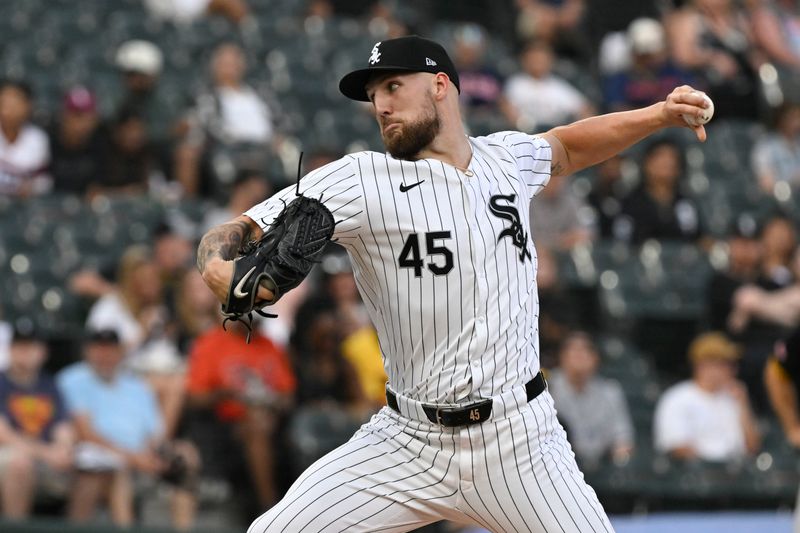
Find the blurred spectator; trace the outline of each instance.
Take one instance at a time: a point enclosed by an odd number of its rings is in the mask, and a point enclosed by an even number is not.
[[[72,462],[72,448],[74,444],[74,430],[69,422],[65,406],[52,378],[41,371],[47,355],[47,348],[31,328],[20,327],[15,330],[10,351],[10,365],[5,372],[0,372],[0,500],[2,504],[2,517],[9,519],[23,519],[30,514],[36,493],[62,497],[67,493]]]
[[[696,240],[701,236],[698,210],[693,201],[683,195],[680,189],[685,170],[684,156],[679,145],[669,140],[658,140],[647,146],[641,166],[642,178],[640,186],[623,200],[622,217],[615,223],[614,232],[616,237],[639,244],[649,239]]]
[[[762,257],[761,270],[759,277],[759,284],[768,291],[785,287],[794,282],[794,274],[792,270],[792,263],[793,255],[797,246],[797,237],[794,225],[790,219],[783,216],[775,216],[765,222],[761,234]]]
[[[459,74],[460,86],[460,100],[465,111],[465,115],[470,122],[494,116],[501,110],[507,115],[509,114],[508,104],[503,93],[504,80],[494,65],[487,63],[485,57],[488,46],[488,38],[483,28],[475,24],[466,24],[459,27],[455,33],[454,54],[453,59]]]
[[[799,103],[797,93],[800,88],[800,7],[795,0],[758,0],[753,3],[750,14],[755,42],[766,55],[768,60],[775,64],[779,72],[779,78],[784,90],[784,95],[791,101]]]
[[[50,190],[52,184],[50,176],[45,172],[50,159],[50,149],[47,135],[42,129],[30,122],[33,102],[33,94],[29,85],[20,81],[2,80],[0,84],[0,195],[23,197],[45,193]]]
[[[753,148],[752,157],[752,166],[762,190],[769,195],[774,195],[776,183],[785,183],[789,185],[796,191],[800,188],[800,104],[784,104],[776,112],[774,130],[759,139]]]
[[[162,52],[155,44],[142,40],[131,40],[123,43],[116,52],[115,61],[123,76],[123,88],[119,100],[114,107],[116,114],[126,109],[144,119],[147,130],[147,137],[151,139],[155,145],[164,147],[164,153],[160,153],[159,157],[167,157],[171,144],[186,126],[181,124],[179,119],[184,111],[165,95],[160,79],[164,61]]]
[[[509,121],[522,131],[530,132],[564,124],[578,118],[583,118],[592,115],[594,111],[589,101],[576,89],[565,80],[553,73],[554,54],[552,48],[542,39],[526,43],[519,57],[521,71],[507,79],[504,92],[509,104]]]
[[[645,107],[661,101],[676,87],[685,84],[692,85],[694,80],[688,73],[676,67],[669,59],[663,27],[656,19],[640,18],[632,22],[628,28],[627,38],[631,56],[631,63],[630,67],[607,78],[604,83],[604,104],[607,111],[618,111]]]
[[[559,274],[557,259],[551,250],[544,246],[536,246],[537,284],[540,311],[539,318],[539,348],[541,367],[550,368],[558,364],[558,351],[570,331],[577,327],[579,322],[576,301],[564,286]]]
[[[764,379],[770,403],[781,425],[785,438],[794,449],[800,449],[800,408],[798,404],[800,381],[800,328],[796,328],[790,335],[775,344],[765,369]],[[794,517],[794,532],[800,528],[800,501],[795,504]]]
[[[13,329],[10,323],[3,321],[1,313],[0,315],[0,371],[6,370],[9,363],[10,344],[13,337]]]
[[[215,226],[227,222],[240,215],[254,205],[267,199],[273,193],[269,182],[260,172],[249,170],[242,170],[238,174],[232,186],[227,204],[219,207],[214,207],[208,210],[201,224],[201,234]]]
[[[771,404],[780,422],[787,440],[795,448],[800,449],[800,408],[798,404],[800,381],[800,328],[795,328],[793,332],[786,338],[777,342],[770,355],[769,361],[765,369],[765,381]]]
[[[246,0],[145,0],[145,5],[149,12],[157,18],[165,19],[181,24],[189,24],[204,16],[211,15],[221,15],[237,25],[248,17],[249,10]]]
[[[218,149],[224,149],[233,157],[236,168],[265,168],[269,148],[274,139],[273,111],[264,97],[243,81],[247,67],[243,50],[235,43],[223,43],[213,51],[210,64],[211,86],[208,91],[198,96],[190,121],[194,128],[176,152],[175,169],[176,177],[189,194],[196,194],[205,187],[200,182],[200,166],[204,150],[211,154]],[[212,184],[209,188],[213,191],[216,185]]]
[[[92,307],[87,318],[87,328],[95,330],[106,329],[115,331],[120,339],[127,357],[126,366],[144,375],[156,392],[163,412],[166,436],[173,436],[179,423],[184,399],[183,378],[183,361],[177,349],[170,330],[172,319],[164,301],[162,279],[158,267],[148,249],[136,246],[128,249],[120,261],[116,288],[99,299]]]
[[[193,526],[196,504],[193,492],[199,469],[199,456],[190,442],[170,441],[164,437],[164,422],[159,412],[156,397],[145,381],[123,369],[125,351],[116,332],[108,329],[90,331],[84,347],[85,361],[69,366],[58,374],[58,384],[72,415],[79,437],[75,459],[78,474],[69,503],[69,519],[76,522],[86,522],[92,518],[101,499],[107,498],[112,521],[116,526],[129,527],[134,523],[135,475],[143,475],[160,479],[172,486],[172,524],[176,529],[187,530]]]
[[[263,508],[268,508],[277,502],[275,452],[275,437],[280,418],[291,405],[296,386],[296,379],[287,356],[279,347],[255,328],[248,344],[246,326],[240,322],[228,322],[227,331],[218,325],[197,338],[190,354],[187,388],[190,405],[202,409],[213,409],[220,421],[231,426],[235,436],[240,442],[259,504]]]
[[[657,404],[654,423],[654,443],[657,450],[668,454],[678,459],[694,459],[723,462],[738,460],[757,451],[761,445],[759,431],[749,403],[747,390],[743,384],[735,379],[735,364],[740,356],[740,349],[721,333],[711,332],[698,336],[689,347],[688,354],[693,369],[692,379],[676,384],[665,391]]]
[[[634,431],[627,403],[622,388],[618,382],[597,376],[600,363],[599,354],[590,336],[583,332],[574,332],[565,337],[559,352],[559,367],[548,375],[548,389],[552,394],[559,418],[566,427],[575,454],[584,465],[596,465],[605,460],[610,459],[617,463],[625,463],[632,453],[634,442]]]
[[[595,230],[592,210],[586,205],[585,201],[576,194],[569,179],[552,179],[541,193],[535,197],[531,203],[530,222],[537,245],[550,248],[556,251],[568,250],[577,245],[589,242],[594,236]]]
[[[97,184],[96,191],[101,193],[112,194],[142,194],[147,191],[151,177],[158,169],[158,163],[152,152],[146,124],[142,116],[136,110],[129,108],[120,111],[110,125],[110,147],[107,157],[102,181]]]
[[[341,319],[337,316],[335,304],[331,300],[309,299],[298,312],[298,316],[304,319],[296,321],[292,339],[292,345],[295,371],[297,379],[296,405],[302,407],[308,405],[333,406],[350,410],[361,425],[365,400],[359,381],[354,369],[341,353],[342,334]]]
[[[587,54],[587,44],[581,24],[586,7],[586,0],[515,0],[519,10],[517,21],[517,32],[522,40],[541,39],[557,49],[559,56],[567,56],[577,59]]]
[[[178,343],[181,353],[189,353],[196,338],[219,324],[220,320],[219,314],[220,306],[219,302],[203,280],[201,275],[197,269],[188,269],[184,274],[178,287],[176,302],[176,315],[178,322]]]
[[[692,71],[700,78],[698,88],[706,90],[713,98],[715,105],[715,119],[732,118],[756,119],[758,110],[757,77],[755,69],[755,48],[753,44],[749,24],[743,12],[733,0],[690,0],[666,19],[666,26],[672,56],[678,66]]]
[[[627,162],[626,157],[618,154],[594,167],[594,177],[591,190],[587,197],[588,204],[594,209],[598,233],[601,238],[608,239],[613,236],[614,221],[618,218],[622,210],[622,200],[627,193],[629,188],[624,178],[623,169]]]
[[[49,172],[53,179],[53,187],[56,192],[83,195],[93,186],[102,182],[108,145],[106,135],[99,126],[99,116],[97,112],[95,94],[85,87],[77,86],[69,90],[65,95],[59,120],[49,134],[52,155],[50,163]]]
[[[369,19],[367,25],[367,29],[370,35],[375,39],[379,39],[384,40],[397,38],[408,35],[408,27],[398,15],[395,3],[379,0],[373,3],[369,10]]]
[[[755,282],[760,267],[761,249],[759,240],[757,223],[753,217],[741,214],[734,222],[727,238],[727,263],[724,270],[715,271],[707,287],[707,297],[708,323],[711,329],[735,334],[729,327],[728,320],[733,308],[734,296],[737,290],[744,285]]]

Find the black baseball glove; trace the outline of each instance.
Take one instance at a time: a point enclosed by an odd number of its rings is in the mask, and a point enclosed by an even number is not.
[[[286,206],[258,241],[253,241],[244,246],[234,261],[234,270],[226,302],[221,308],[227,320],[241,320],[246,315],[252,320],[252,312],[267,316],[272,316],[260,311],[264,306],[272,305],[288,291],[298,286],[308,274],[333,236],[335,223],[333,215],[319,200],[299,195]],[[270,290],[274,296],[270,301],[256,300],[259,284]]]

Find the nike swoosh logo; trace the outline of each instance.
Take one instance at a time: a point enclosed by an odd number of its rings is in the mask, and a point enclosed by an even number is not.
[[[417,186],[425,182],[425,180],[424,180],[408,185],[406,185],[401,183],[399,187],[400,192],[404,193]]]
[[[234,288],[233,295],[238,298],[244,298],[248,296],[249,292],[243,292],[242,289],[244,285],[252,273],[255,271],[256,267],[254,266],[243,276],[239,282]]]

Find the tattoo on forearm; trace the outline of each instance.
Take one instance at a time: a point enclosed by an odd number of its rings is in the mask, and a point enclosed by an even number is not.
[[[559,176],[563,173],[564,169],[561,163],[559,162],[555,162],[551,167],[551,175],[554,176]]]
[[[235,221],[218,226],[212,229],[204,235],[198,247],[197,256],[197,266],[201,273],[204,272],[207,262],[212,258],[217,257],[227,260],[234,259],[243,243],[247,241],[250,235],[250,228],[247,223],[240,221]]]

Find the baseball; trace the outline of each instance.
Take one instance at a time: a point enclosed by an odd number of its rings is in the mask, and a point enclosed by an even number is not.
[[[697,91],[698,94],[701,94],[708,104],[708,107],[704,109],[702,114],[700,116],[683,114],[683,117],[687,124],[693,127],[703,125],[709,122],[713,116],[714,112],[714,105],[712,100],[704,93]]]

